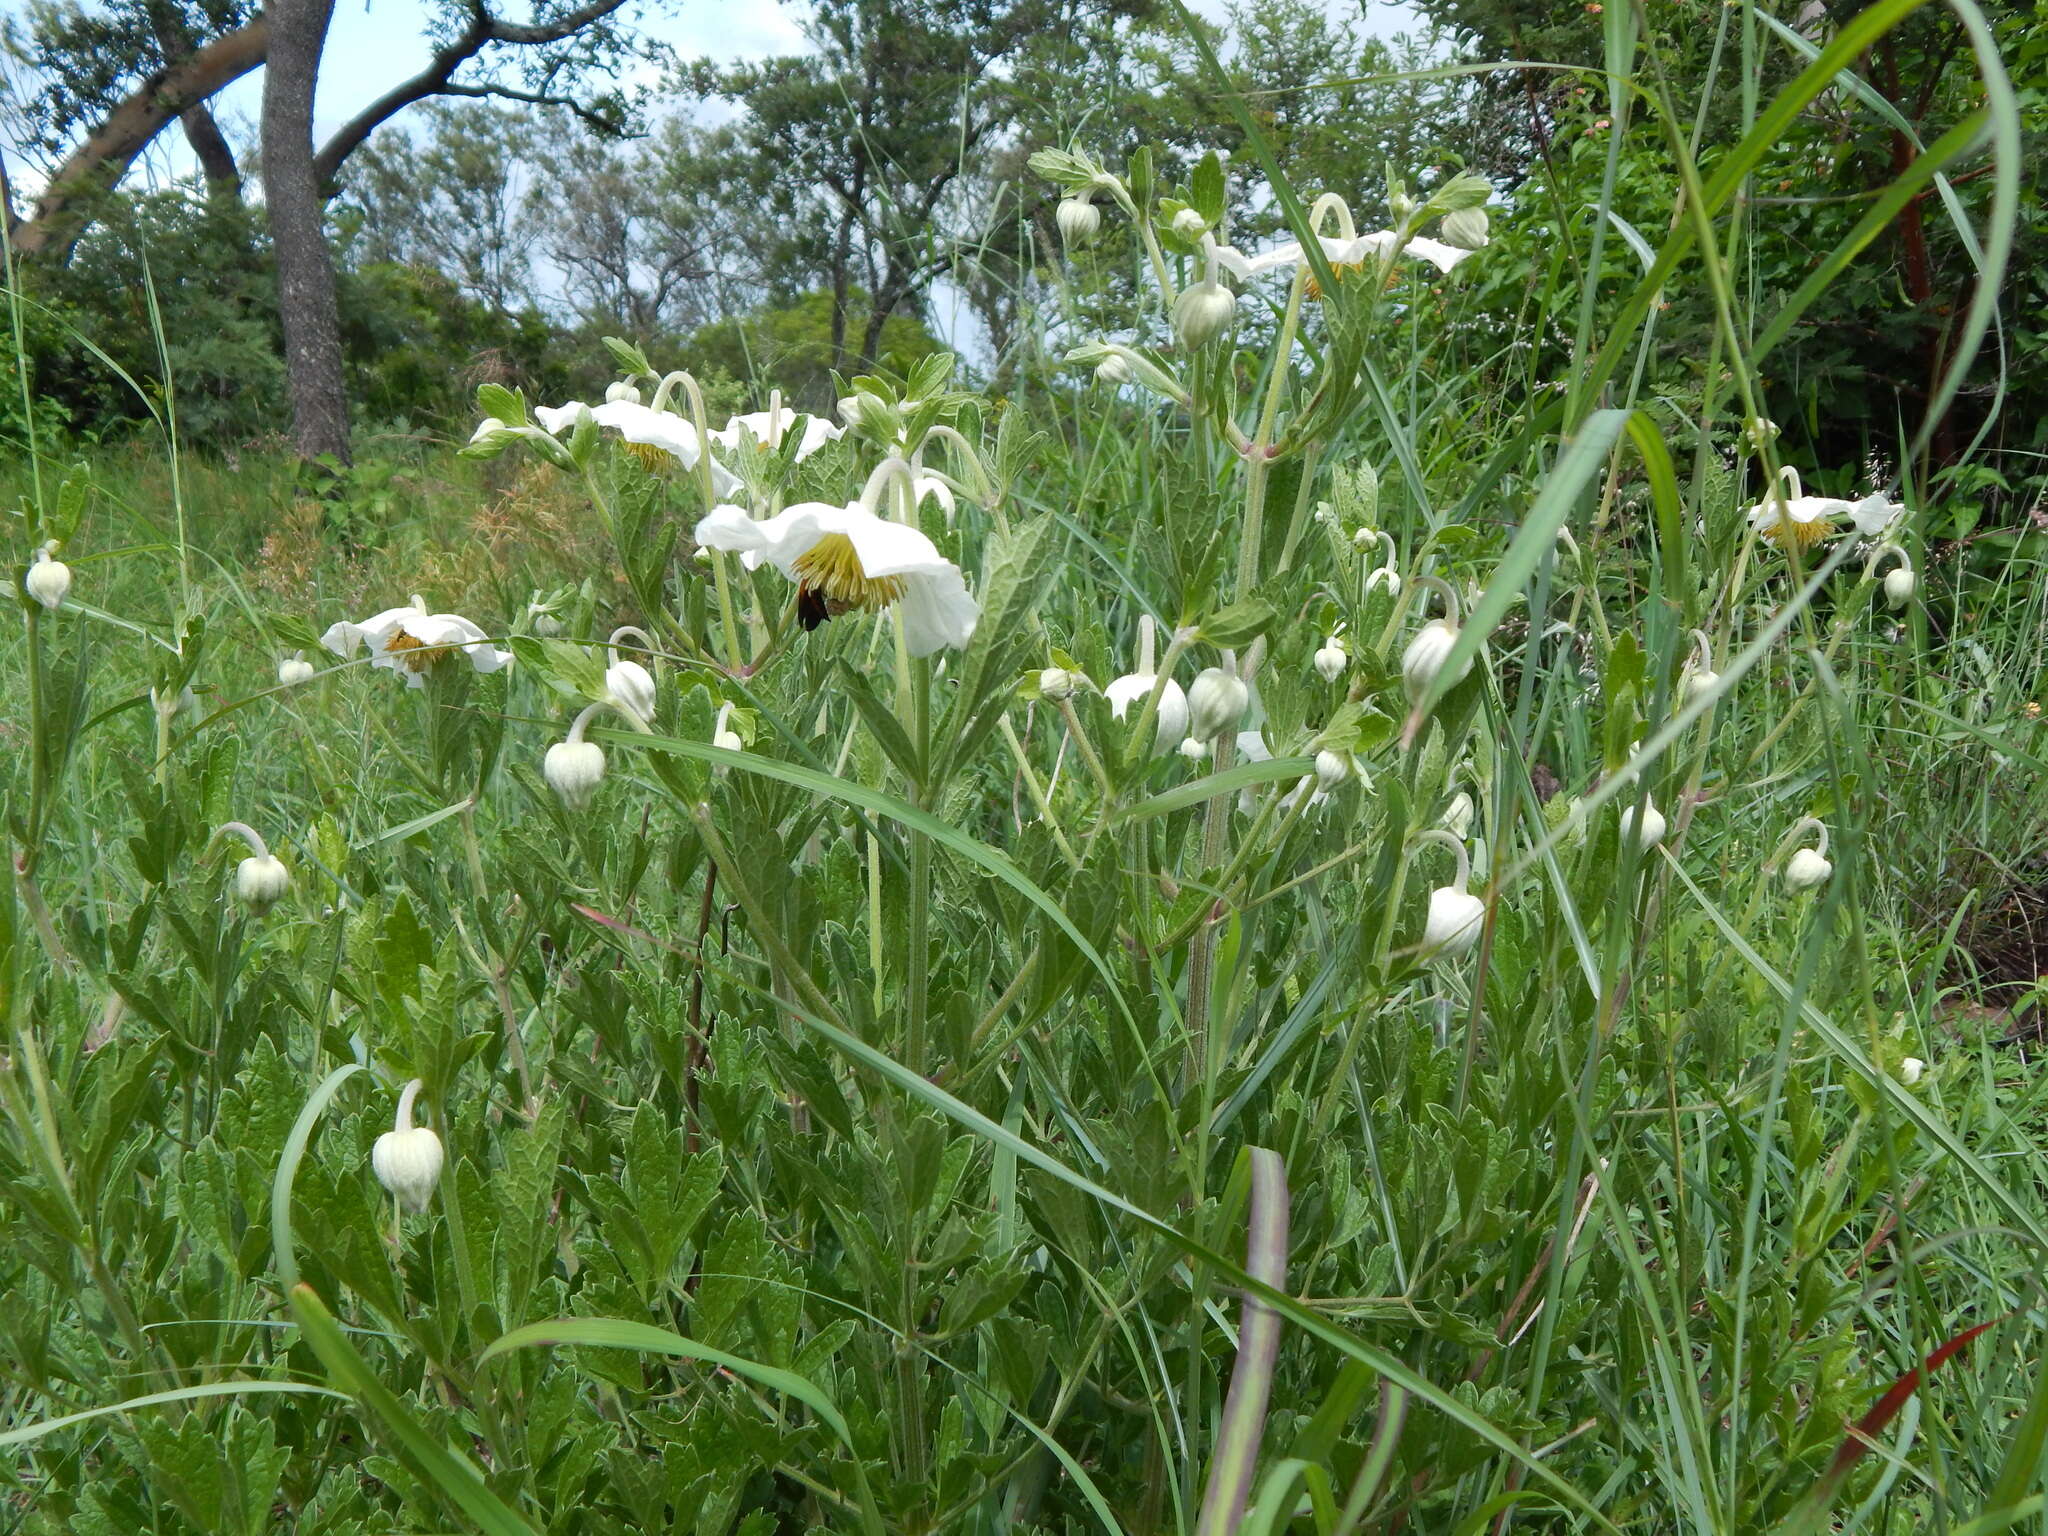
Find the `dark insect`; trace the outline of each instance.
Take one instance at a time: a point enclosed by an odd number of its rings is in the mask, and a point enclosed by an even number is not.
[[[812,631],[833,616],[824,593],[809,587],[800,587],[797,598],[797,614],[802,627],[807,632]]]
[[[850,611],[858,605],[831,598],[821,590],[800,586],[797,599],[797,615],[803,629],[808,632],[829,620]]]

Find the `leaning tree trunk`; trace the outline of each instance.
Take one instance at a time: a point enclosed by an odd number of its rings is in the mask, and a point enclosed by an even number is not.
[[[324,230],[324,198],[313,166],[312,113],[319,64],[334,0],[272,0],[267,9],[271,33],[264,85],[261,127],[262,171],[269,227],[275,256],[295,448],[305,460],[329,456],[345,465],[349,460],[348,408],[344,381],[334,266]]]

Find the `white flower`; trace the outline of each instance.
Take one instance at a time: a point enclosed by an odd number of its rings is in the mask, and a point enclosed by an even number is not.
[[[1169,678],[1161,690],[1155,713],[1155,751],[1165,751],[1185,735],[1188,719],[1187,695],[1178,683]],[[1144,701],[1150,698],[1157,682],[1156,674],[1133,673],[1114,679],[1103,692],[1114,718],[1121,722],[1133,708],[1142,709]]]
[[[803,423],[795,457],[800,463],[829,442],[843,437],[846,428],[819,417],[797,412],[788,407],[781,407],[778,412],[760,411],[731,416],[724,428],[709,434],[712,442],[728,451],[738,451],[741,433],[765,447],[786,440],[798,420]]]
[[[912,656],[926,656],[944,647],[964,648],[972,636],[980,612],[959,571],[918,528],[882,519],[857,502],[846,506],[802,502],[758,523],[737,506],[717,505],[697,526],[693,537],[702,546],[739,552],[749,570],[768,562],[799,585],[798,613],[807,629],[852,609],[897,608],[902,617],[906,644]]]
[[[1199,674],[1188,692],[1191,736],[1199,740],[1208,741],[1234,730],[1249,701],[1249,687],[1231,672],[1219,667],[1210,667]]]
[[[513,660],[511,653],[492,646],[484,630],[459,615],[426,613],[423,599],[415,595],[409,605],[386,610],[358,623],[340,621],[331,626],[320,639],[322,647],[347,660],[366,644],[372,653],[370,665],[404,673],[410,687],[423,687],[428,670],[453,652],[461,653],[479,673],[495,673]]]
[[[1394,230],[1380,230],[1348,239],[1326,236],[1317,237],[1323,253],[1340,280],[1347,274],[1362,271],[1368,257],[1386,257],[1390,252],[1422,258],[1447,274],[1473,251],[1420,236],[1403,241]],[[1277,270],[1294,271],[1307,259],[1301,243],[1291,241],[1256,255],[1248,255],[1231,246],[1219,246],[1216,254],[1220,265],[1243,280]]]
[[[47,610],[54,611],[63,603],[71,587],[72,573],[68,565],[53,558],[48,549],[39,549],[23,580],[24,591]]]
[[[1911,566],[1896,566],[1884,576],[1883,589],[1888,605],[1895,610],[1904,608],[1912,599],[1917,588],[1917,578]]]
[[[1471,795],[1461,790],[1450,802],[1440,819],[1440,824],[1460,840],[1464,839],[1469,830],[1475,814],[1475,805]]]
[[[1795,892],[1805,892],[1826,883],[1832,872],[1832,864],[1823,854],[1811,848],[1801,848],[1791,855],[1784,868],[1783,879],[1787,888]]]
[[[1620,814],[1620,830],[1624,844],[1633,842],[1638,851],[1645,851],[1662,841],[1668,826],[1666,819],[1647,799],[1643,805],[1640,829],[1637,824],[1636,807],[1632,804],[1625,807]]]
[[[1348,666],[1348,653],[1337,637],[1331,636],[1313,655],[1312,664],[1315,671],[1326,684],[1334,684]]]
[[[237,895],[244,904],[259,911],[266,909],[282,897],[289,888],[289,874],[284,864],[273,855],[266,853],[245,858],[237,865],[236,883]]]
[[[572,810],[580,810],[588,803],[603,779],[606,767],[604,753],[597,743],[572,738],[550,746],[544,757],[543,776]]]
[[[428,1208],[445,1160],[441,1143],[431,1128],[412,1126],[411,1109],[422,1082],[416,1078],[407,1084],[400,1097],[393,1130],[379,1136],[372,1149],[372,1167],[379,1181],[404,1209],[420,1214]]]
[[[1921,1081],[1927,1069],[1927,1063],[1920,1058],[1909,1056],[1900,1061],[1898,1076],[1904,1086],[1913,1087]]]
[[[1868,539],[1883,540],[1902,518],[1907,510],[1903,504],[1891,502],[1880,494],[1874,493],[1848,505],[1848,514],[1860,535]]]
[[[621,660],[610,663],[605,674],[606,687],[611,698],[628,709],[643,722],[651,722],[655,713],[657,694],[655,681],[645,666],[632,660]]]
[[[701,448],[694,425],[681,415],[624,399],[608,400],[594,408],[574,401],[559,407],[536,407],[534,417],[545,430],[559,437],[573,429],[580,413],[587,410],[598,426],[617,431],[626,442],[667,453],[677,459],[685,470],[696,468]],[[711,465],[714,493],[726,496],[740,484],[737,478],[713,459]]]
[[[294,651],[291,656],[279,659],[276,670],[277,680],[281,686],[293,686],[312,680],[316,675],[316,669],[313,664],[304,660],[302,651]]]
[[[1793,544],[1804,551],[1834,532],[1833,518],[1853,511],[1856,504],[1837,498],[1804,495],[1796,467],[1785,465],[1780,472],[1779,483],[1763,501],[1747,509],[1748,522],[1761,536],[1782,547]]]
[[[1457,626],[1447,619],[1438,619],[1425,624],[1410,641],[1404,651],[1401,665],[1404,687],[1411,704],[1417,703],[1425,696],[1440,673],[1460,634]],[[1469,656],[1447,683],[1454,685],[1470,672],[1473,658]]]
[[[1424,956],[1433,961],[1456,959],[1473,948],[1481,935],[1485,907],[1482,899],[1464,890],[1461,884],[1433,889],[1428,903],[1423,940]]]
[[[1083,244],[1094,237],[1100,228],[1101,214],[1092,202],[1090,192],[1084,192],[1063,197],[1057,206],[1055,218],[1063,243],[1069,246]]]

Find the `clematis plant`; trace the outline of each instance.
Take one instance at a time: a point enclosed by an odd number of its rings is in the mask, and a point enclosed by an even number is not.
[[[406,605],[385,610],[359,622],[337,621],[320,637],[322,647],[347,661],[367,646],[372,666],[401,673],[410,687],[423,688],[430,672],[448,658],[459,655],[478,673],[494,673],[512,662],[512,652],[495,648],[485,630],[461,615],[428,612],[423,598],[415,594]]]

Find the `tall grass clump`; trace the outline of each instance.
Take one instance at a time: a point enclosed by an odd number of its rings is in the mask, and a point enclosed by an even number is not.
[[[174,528],[151,527],[133,466],[24,459],[6,712],[13,877],[0,900],[0,1287],[9,1527],[27,1532],[991,1532],[1972,1531],[2039,1527],[2048,1414],[2037,1287],[2048,1229],[2040,1092],[2003,1035],[2039,1032],[2035,996],[1967,963],[2037,956],[1997,916],[2042,904],[2044,598],[2030,563],[1930,576],[1920,423],[1861,495],[1810,495],[1760,402],[1770,352],[1910,197],[1981,171],[1980,286],[1950,338],[1944,404],[1993,332],[2019,171],[2013,96],[1970,4],[1983,97],[1789,293],[1744,283],[1750,181],[1792,122],[1915,7],[1885,0],[1815,47],[1734,5],[1714,13],[1734,73],[1786,82],[1745,98],[1726,142],[1699,138],[1623,4],[1608,7],[1600,197],[1584,208],[1493,204],[1484,181],[1393,168],[1375,187],[1292,187],[1242,107],[1260,165],[1206,157],[1184,179],[1079,142],[1032,160],[1059,197],[1065,280],[1039,331],[1072,367],[1000,401],[960,384],[949,358],[846,381],[833,419],[767,406],[714,428],[696,379],[617,339],[606,399],[546,406],[488,385],[463,459],[216,521],[181,481]],[[1642,389],[1661,305],[1681,288],[1712,306],[1714,344],[1687,399]],[[1464,295],[1515,261],[1528,282],[1515,334],[1492,350]],[[497,522],[422,512],[489,495]]]

